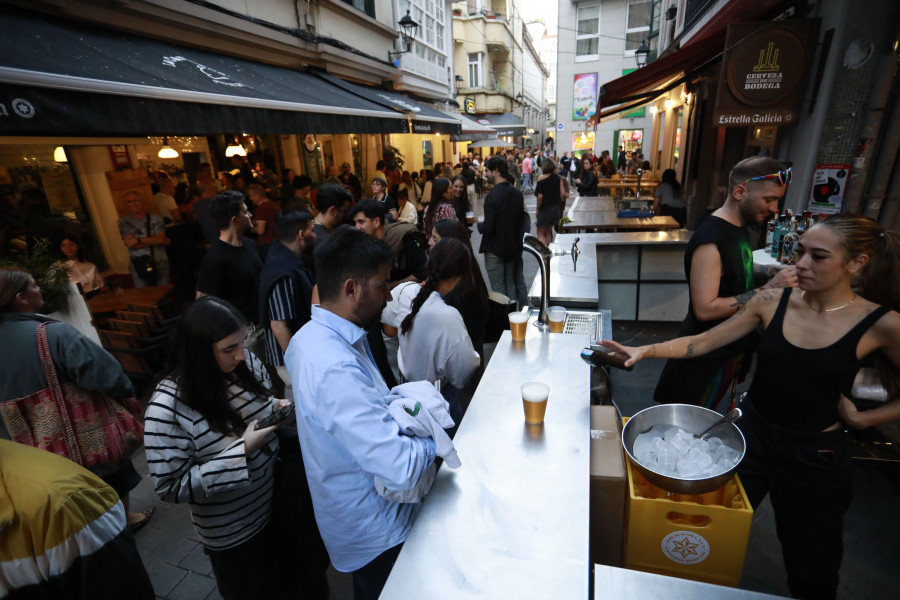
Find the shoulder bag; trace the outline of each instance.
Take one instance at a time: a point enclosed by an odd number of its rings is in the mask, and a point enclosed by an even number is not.
[[[11,440],[61,455],[86,468],[127,459],[143,442],[144,426],[140,419],[142,412],[140,405],[134,398],[115,400],[100,393],[85,390],[73,382],[60,385],[49,347],[46,329],[48,323],[43,323],[37,327],[37,341],[41,364],[48,387],[28,396],[0,402],[0,414],[8,430]]]

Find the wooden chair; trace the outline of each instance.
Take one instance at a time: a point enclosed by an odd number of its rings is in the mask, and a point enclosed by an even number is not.
[[[116,331],[133,334],[137,338],[147,338],[147,332],[143,323],[127,320],[110,318],[108,321],[109,325]]]
[[[158,324],[157,321],[153,315],[145,313],[119,310],[116,313],[119,319],[131,321],[143,324],[148,332],[152,331],[158,328]]]

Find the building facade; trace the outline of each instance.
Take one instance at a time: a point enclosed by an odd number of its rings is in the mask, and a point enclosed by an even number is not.
[[[608,149],[616,158],[618,146],[623,146],[626,151],[641,151],[651,144],[651,120],[647,111],[639,109],[604,120],[595,126],[593,119],[599,91],[605,82],[616,79],[637,69],[635,52],[649,35],[651,0],[582,0],[578,2],[559,0],[558,5],[559,39],[556,94],[557,100],[557,149],[560,156],[564,150],[579,155],[587,150],[597,154]]]

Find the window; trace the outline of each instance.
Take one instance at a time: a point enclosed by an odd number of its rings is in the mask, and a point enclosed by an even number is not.
[[[415,33],[415,54],[418,60],[403,64],[405,68],[438,82],[443,76],[443,67],[446,63],[447,56],[445,39],[446,25],[448,14],[442,1],[436,0],[398,0],[402,15],[408,7],[412,18],[419,26]]]
[[[626,40],[625,51],[632,54],[648,37],[650,28],[650,22],[651,0],[629,0],[626,27]]]
[[[470,53],[468,56],[468,87],[471,89],[475,89],[482,88],[484,84],[483,77],[483,53]]]
[[[599,5],[578,8],[577,17],[576,50],[576,58],[583,58],[587,57],[595,59],[598,57],[599,45],[599,41],[600,9]]]
[[[375,0],[344,0],[344,2],[363,12],[369,16],[375,18]]]

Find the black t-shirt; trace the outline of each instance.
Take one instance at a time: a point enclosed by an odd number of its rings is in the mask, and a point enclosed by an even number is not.
[[[542,195],[541,210],[547,210],[555,207],[561,205],[560,182],[559,175],[552,174],[546,178],[539,181],[535,188],[535,195]]]
[[[205,294],[222,298],[236,306],[248,321],[256,322],[258,317],[258,295],[259,279],[263,264],[256,245],[252,240],[244,238],[242,246],[236,247],[219,240],[213,243],[201,263],[198,277],[197,290]]]

